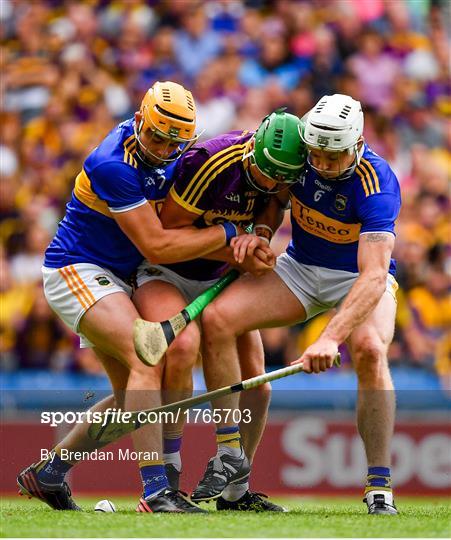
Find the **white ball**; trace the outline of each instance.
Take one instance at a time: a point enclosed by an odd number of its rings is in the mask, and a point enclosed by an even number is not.
[[[98,512],[116,512],[116,510],[115,506],[111,501],[107,500],[100,500],[95,506],[95,511]]]

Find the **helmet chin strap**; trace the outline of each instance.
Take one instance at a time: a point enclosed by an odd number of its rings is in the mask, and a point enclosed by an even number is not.
[[[169,155],[173,157],[163,158],[156,155],[141,141],[140,136],[141,131],[145,121],[142,118],[137,128],[136,123],[134,125],[134,131],[135,137],[138,143],[137,148],[137,155],[139,158],[145,165],[152,166],[166,165],[175,161],[184,153],[190,149],[202,134],[203,131],[192,139],[184,144],[183,141],[176,141],[184,145],[183,148],[178,148]],[[161,133],[161,137],[162,137],[170,141],[172,140]],[[149,156],[153,158],[154,161],[150,161]]]
[[[267,192],[261,187],[260,187],[251,174],[249,170],[250,166],[250,161],[254,153],[254,149],[251,143],[255,138],[250,139],[245,147],[241,161],[242,163],[246,178],[246,180],[251,187],[256,190],[262,192]]]
[[[246,179],[249,185],[254,189],[261,192],[266,193],[270,193],[259,185],[255,179],[254,179],[249,170],[249,166],[244,168],[245,171]]]
[[[246,178],[247,183],[254,189],[265,194],[270,195],[278,193],[290,188],[290,184],[283,184],[276,181],[274,188],[270,189],[266,189],[260,186],[257,181],[250,172],[249,167],[249,161],[244,161],[243,157],[243,166]],[[281,184],[281,188],[275,189]],[[252,154],[248,154],[247,158],[248,157]]]
[[[251,145],[251,141],[255,138],[251,138],[248,142],[244,150],[242,158],[243,167],[248,184],[254,189],[266,194],[276,194],[289,189],[294,182],[279,182],[271,178],[261,171],[257,164],[254,156],[255,154],[254,149]],[[250,166],[251,162],[261,173],[261,174],[267,177],[269,181],[275,182],[275,186],[271,189],[266,189],[259,185],[258,181],[255,179],[250,171]],[[282,186],[279,188],[276,186]]]
[[[144,165],[151,166],[155,166],[163,164],[163,160],[160,159],[153,155],[153,153],[149,151],[147,147],[143,144],[140,138],[140,134],[144,123],[143,118],[139,123],[138,128],[135,121],[134,128],[134,134],[138,144],[136,150],[136,155]],[[156,161],[152,161],[147,157],[145,152],[149,153]]]
[[[353,174],[354,174],[355,170],[359,164],[364,151],[364,145],[361,146],[360,150],[358,149],[359,141],[353,146],[354,158],[353,163],[342,172],[340,172],[337,176],[333,177],[327,177],[323,176],[322,172],[326,172],[319,169],[312,164],[310,159],[310,155],[307,156],[307,161],[310,167],[320,176],[324,179],[331,181],[344,181],[350,179]]]
[[[251,174],[249,169],[250,167],[250,159],[253,155],[253,149],[247,152],[245,151],[249,148],[249,144],[245,149],[242,159],[243,168],[246,176],[246,180],[251,187],[261,192],[267,192],[261,187],[260,187]]]

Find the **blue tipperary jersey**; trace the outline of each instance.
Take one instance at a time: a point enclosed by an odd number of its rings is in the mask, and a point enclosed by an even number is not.
[[[171,180],[173,165],[165,168],[146,166],[136,155],[137,142],[134,133],[134,120],[130,119],[121,123],[109,133],[99,146],[94,149],[84,163],[82,171],[78,174],[70,202],[66,205],[66,215],[59,225],[56,235],[45,252],[44,267],[57,268],[76,263],[92,263],[108,269],[126,281],[142,261],[143,256],[123,232],[113,217],[114,213],[128,211],[150,202],[158,213],[172,184]]]
[[[386,161],[365,145],[361,161],[349,180],[341,181],[328,181],[319,176],[312,168],[308,167],[302,181],[292,187],[290,195],[291,207],[292,239],[286,252],[299,263],[358,273],[357,258],[358,243],[360,234],[372,232],[385,232],[394,233],[395,221],[399,213],[401,202],[400,190],[398,180]],[[389,271],[394,276],[396,268],[395,262],[392,258]]]

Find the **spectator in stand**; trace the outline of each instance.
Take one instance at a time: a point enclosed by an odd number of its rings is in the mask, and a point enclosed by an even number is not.
[[[18,172],[20,155],[20,143],[22,127],[19,114],[11,112],[9,113],[3,111],[0,115],[0,150],[1,154],[0,165],[0,176],[2,180],[6,177],[12,177]]]
[[[259,88],[250,88],[248,91],[238,110],[232,129],[245,129],[252,130],[257,129],[261,122],[261,119],[270,113],[270,106],[266,100],[266,94],[264,90]]]
[[[446,243],[449,238],[450,226],[446,214],[441,210],[439,200],[434,195],[427,193],[421,193],[417,198],[415,202],[416,211],[415,214],[415,220],[408,224],[411,234],[418,241],[426,246],[430,250],[438,244]]]
[[[174,31],[169,27],[161,27],[156,32],[152,40],[152,55],[151,60],[137,75],[136,83],[134,85],[138,94],[142,94],[146,89],[150,87],[155,80],[171,80],[182,83],[183,81],[183,76],[176,58],[174,50]]]
[[[393,88],[395,79],[400,69],[399,62],[392,56],[384,52],[384,42],[382,36],[374,30],[367,28],[363,32],[360,38],[360,45],[357,53],[351,56],[348,60],[348,66],[351,71],[358,79],[360,86],[360,94],[364,105],[371,106],[379,111],[383,111],[389,106],[393,96]]]
[[[61,125],[67,116],[67,102],[60,99],[60,96],[54,95],[49,100],[42,114],[28,122],[25,127],[24,132],[22,151],[23,158],[31,165],[38,165],[43,162],[51,162],[56,163],[63,152],[63,148],[64,142],[61,136]]]
[[[436,371],[440,378],[441,384],[444,391],[451,395],[451,333],[448,329],[437,343],[436,352],[436,360],[435,365]]]
[[[409,101],[406,116],[402,122],[400,128],[400,136],[404,147],[409,148],[415,144],[420,144],[429,148],[440,147],[444,143],[443,128],[436,120],[424,95],[419,93]]]
[[[203,140],[212,138],[221,133],[231,130],[232,123],[235,116],[235,105],[232,99],[228,96],[221,93],[220,88],[220,74],[221,66],[219,62],[207,64],[204,70],[200,72],[193,90],[196,96],[197,126],[198,131],[202,133]]]
[[[321,27],[315,33],[315,52],[312,59],[310,82],[315,100],[317,100],[323,95],[336,93],[338,79],[343,70],[343,65],[341,60],[337,53],[336,40],[334,33],[326,27]]]
[[[220,36],[210,28],[208,19],[204,8],[200,3],[189,8],[182,18],[182,28],[176,32],[174,47],[175,52],[181,69],[188,79],[192,79],[197,76],[207,63],[213,59],[220,53],[222,45]]]
[[[335,18],[333,22],[332,27],[336,34],[336,40],[338,53],[344,62],[351,56],[357,53],[358,49],[358,39],[362,30],[362,25],[361,21],[354,13],[351,2],[340,2],[337,7]]]
[[[2,176],[0,184],[0,250],[8,256],[17,251],[17,236],[22,231],[24,227],[16,201],[17,184],[18,184],[17,178],[13,176]]]
[[[412,26],[413,19],[409,11],[408,2],[402,1],[400,2],[386,2],[384,17],[380,20],[376,26],[383,35],[387,36],[388,44],[388,49],[398,58],[405,59],[408,54],[417,48],[428,48],[428,37],[423,33],[426,21],[423,18],[423,31],[419,31]],[[421,9],[421,2],[417,2],[417,6]],[[413,10],[418,13],[419,9]]]
[[[444,269],[439,266],[430,265],[425,275],[423,284],[419,285],[408,292],[408,301],[412,310],[416,328],[424,337],[428,344],[428,354],[419,360],[426,367],[431,370],[435,368],[441,354],[440,347],[443,347],[443,340],[447,339],[446,335],[451,325],[451,309],[450,280]]]
[[[120,71],[131,77],[136,76],[148,66],[152,63],[152,53],[150,44],[147,40],[147,27],[140,22],[136,17],[128,16],[123,22],[120,32],[120,36],[118,42],[118,46],[115,50],[115,64]]]
[[[51,88],[58,83],[58,71],[46,49],[46,45],[43,33],[47,8],[45,4],[35,2],[28,5],[22,12],[22,16],[18,19],[16,24],[17,40],[9,45],[10,57],[2,76],[5,94],[4,105],[6,110],[20,112],[24,121],[38,115],[47,104]]]
[[[306,111],[310,110],[314,105],[314,100],[313,93],[309,84],[302,84],[302,83],[291,91],[291,99],[290,108],[292,113],[300,117],[304,115]]]
[[[245,86],[252,87],[263,87],[267,86],[271,83],[275,84],[285,91],[292,90],[299,82],[301,78],[299,70],[289,50],[285,37],[279,34],[265,36],[261,43],[261,51],[258,59],[250,59],[243,62],[240,73],[240,80]]]
[[[246,9],[239,23],[239,28],[236,35],[239,53],[245,58],[257,58],[259,51],[259,44],[261,39],[263,19],[262,13],[253,7]]]
[[[290,31],[290,48],[297,60],[298,65],[308,69],[310,62],[316,51],[316,44],[315,31],[317,28],[317,22],[314,9],[311,3],[303,2],[299,4],[290,3],[281,13],[285,24]]]
[[[23,251],[12,257],[11,262],[11,271],[15,277],[15,281],[22,284],[40,282],[42,278],[41,268],[43,263],[43,254],[51,238],[48,232],[43,227],[38,224],[32,224],[25,233],[25,242]]]
[[[232,2],[228,0],[214,0],[207,3],[205,7],[205,10],[210,20],[212,29],[217,32],[230,33],[234,33],[238,30],[239,22],[245,11],[244,6],[240,0]]]

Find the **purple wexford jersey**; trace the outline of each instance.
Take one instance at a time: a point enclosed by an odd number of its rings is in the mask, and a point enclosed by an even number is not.
[[[243,166],[242,158],[249,141],[254,133],[246,131],[232,131],[196,145],[179,160],[174,171],[173,184],[169,193],[179,205],[198,216],[194,223],[195,227],[202,228],[228,221],[244,227],[253,224],[255,216],[261,212],[268,200],[268,196],[254,189],[248,184]],[[205,281],[217,278],[223,273],[227,265],[222,262],[204,259],[195,260],[165,266],[189,279]]]

